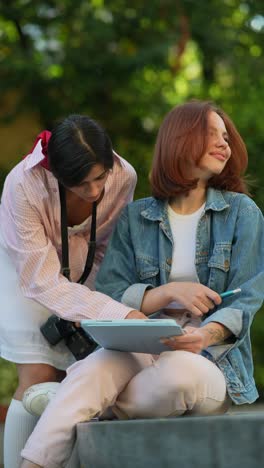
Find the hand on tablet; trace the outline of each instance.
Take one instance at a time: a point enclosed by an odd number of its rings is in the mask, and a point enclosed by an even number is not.
[[[167,338],[160,340],[163,344],[174,350],[183,350],[198,354],[207,346],[205,342],[205,338],[200,328],[188,327],[187,325],[184,329],[185,333],[184,335]]]
[[[148,317],[141,312],[137,310],[132,310],[132,311],[128,313],[128,315],[124,318],[127,319],[142,319],[146,320]]]

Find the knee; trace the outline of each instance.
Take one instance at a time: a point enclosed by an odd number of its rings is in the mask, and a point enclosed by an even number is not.
[[[17,364],[19,383],[18,389],[23,391],[32,385],[45,382],[53,381],[58,382],[62,380],[65,374],[64,371],[61,371],[47,364]]]
[[[89,388],[98,393],[98,396],[106,391],[109,398],[115,397],[122,391],[124,387],[139,370],[139,365],[137,361],[131,354],[114,351],[109,351],[102,349],[92,354],[83,360],[72,365],[67,371],[67,376],[66,381],[69,383],[78,382],[79,388]]]
[[[159,372],[162,376],[163,383],[165,381],[168,392],[175,393],[175,392],[180,393],[192,392],[196,388],[200,381],[203,381],[203,369],[199,361],[204,359],[203,357],[186,351],[177,351],[173,352],[169,352],[160,358],[159,366],[160,366]]]
[[[102,374],[109,373],[111,374],[115,372],[116,369],[120,369],[123,361],[125,361],[127,353],[122,353],[117,351],[113,351],[101,349],[86,357],[85,359],[78,361],[72,365],[67,369],[67,375],[77,374],[79,379],[82,375],[85,379],[85,376],[93,374],[98,377]]]

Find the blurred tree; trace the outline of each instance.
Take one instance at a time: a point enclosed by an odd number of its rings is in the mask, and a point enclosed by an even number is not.
[[[263,59],[264,37],[264,0],[211,0],[200,2],[193,0],[156,0],[127,2],[123,0],[8,0],[0,0],[0,102],[2,107],[10,93],[16,94],[15,103],[2,118],[2,125],[6,124],[26,110],[39,114],[44,127],[50,128],[57,119],[73,112],[89,114],[101,122],[110,134],[116,149],[133,163],[139,175],[137,197],[149,194],[148,175],[156,132],[165,113],[174,105],[193,97],[213,100],[227,111],[236,123],[248,146],[250,158],[249,171],[253,179],[252,192],[258,205],[264,209],[264,192],[260,183],[264,173],[263,138],[264,64]],[[259,384],[264,388],[264,365],[261,361],[260,348],[264,333],[260,318],[253,327],[258,347],[255,351]]]
[[[258,158],[262,142],[262,104],[264,96],[264,79],[262,54],[264,43],[264,5],[262,1],[254,0],[243,1],[231,0],[200,2],[193,0],[154,0],[146,2],[135,0],[132,5],[124,0],[34,0],[10,0],[0,2],[0,22],[1,38],[0,61],[0,87],[2,100],[8,91],[19,90],[15,107],[4,117],[7,121],[26,108],[39,112],[44,125],[50,127],[57,118],[72,112],[89,113],[104,124],[118,149],[132,161],[141,174],[138,190],[138,196],[148,193],[147,176],[156,132],[162,118],[172,105],[192,97],[210,98],[222,105],[232,115],[248,144],[250,155],[250,169],[254,177],[264,172],[264,161]],[[253,190],[258,202],[264,205],[264,196],[260,191],[260,180]]]

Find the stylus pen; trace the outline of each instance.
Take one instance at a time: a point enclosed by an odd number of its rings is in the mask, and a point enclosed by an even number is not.
[[[225,298],[241,292],[241,288],[236,288],[238,289],[230,290],[220,294],[221,299],[222,298]]]

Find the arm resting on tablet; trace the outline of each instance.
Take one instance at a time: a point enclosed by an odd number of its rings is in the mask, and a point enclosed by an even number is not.
[[[137,310],[133,310],[128,313],[128,315],[124,318],[127,319],[142,319],[144,320],[148,318],[141,312]],[[75,322],[75,326],[80,327],[81,327],[81,322]]]

